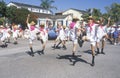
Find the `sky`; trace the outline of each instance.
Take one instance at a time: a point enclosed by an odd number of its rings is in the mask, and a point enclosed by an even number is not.
[[[105,7],[108,6],[109,6],[113,3],[119,3],[120,5],[120,0],[53,0],[56,2],[51,5],[58,7],[57,8],[57,10],[53,10],[53,12],[59,12],[67,10],[71,8],[76,8],[74,9],[82,10],[86,11],[86,9],[93,8],[100,9],[101,12],[104,13],[106,12]],[[4,0],[7,4],[11,1],[16,2],[18,2],[27,4],[40,6],[41,2],[41,0]]]

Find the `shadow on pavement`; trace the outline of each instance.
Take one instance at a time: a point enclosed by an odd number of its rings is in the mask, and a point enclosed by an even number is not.
[[[36,53],[40,55],[41,55],[45,53],[41,50],[36,50],[38,51],[33,52],[33,54],[37,54]],[[31,51],[27,51],[24,53],[26,53],[31,56],[32,56],[32,55]]]
[[[73,63],[70,65],[74,65],[73,66],[78,62],[82,62],[87,64],[91,64],[89,63],[85,60],[81,58],[80,59],[81,55],[74,55],[76,56],[68,55],[61,55],[63,56],[59,55],[57,55],[59,56],[55,58],[60,59],[66,59],[70,61],[71,62]]]
[[[92,54],[91,51],[92,50],[85,50],[87,51],[83,51],[83,52],[88,54]]]

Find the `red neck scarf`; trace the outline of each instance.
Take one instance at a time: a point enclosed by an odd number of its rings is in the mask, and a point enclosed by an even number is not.
[[[89,28],[90,26],[90,31],[92,31],[92,26],[94,26],[94,23],[88,24]]]
[[[30,30],[33,31],[35,28],[35,26],[30,26]]]
[[[41,28],[40,26],[40,31],[43,32],[44,36],[45,34],[44,28]]]
[[[100,28],[103,29],[103,27],[104,26],[100,25]]]

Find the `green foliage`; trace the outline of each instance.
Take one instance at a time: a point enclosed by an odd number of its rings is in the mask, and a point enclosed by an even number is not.
[[[92,15],[95,20],[98,20],[100,16],[101,18],[102,14],[99,9],[97,9],[93,8],[92,10],[92,14],[91,11],[91,9],[87,9],[86,11],[88,12],[82,16],[85,21],[87,21],[89,16],[91,16]]]
[[[4,0],[0,1],[0,13],[2,17],[5,16],[6,16],[6,5],[4,1],[2,1]]]
[[[51,11],[52,13],[51,9],[56,9],[57,11],[57,7],[51,5],[56,1],[52,0],[41,0],[41,2],[40,6]]]
[[[111,22],[112,20],[115,24],[116,23],[120,21],[120,4],[118,3],[114,3],[111,5],[104,8],[106,9],[108,16],[112,17],[111,18]]]

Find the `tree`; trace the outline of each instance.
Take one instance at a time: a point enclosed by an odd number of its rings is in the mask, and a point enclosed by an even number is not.
[[[14,23],[24,25],[26,25],[25,21],[26,21],[27,14],[31,13],[26,9],[23,8],[19,9],[18,9],[14,6],[9,6],[11,7],[7,7],[6,10],[6,16],[9,20],[10,23]]]
[[[85,21],[87,21],[89,16],[94,16],[92,17],[96,20],[100,19],[98,18],[102,16],[102,12],[101,14],[100,9],[92,8],[94,9],[86,9],[86,11],[87,13],[82,16]]]
[[[0,1],[0,24],[4,24],[5,19],[4,18],[6,15],[6,5],[4,1],[2,1],[4,0]]]
[[[54,12],[50,9],[56,9],[57,11],[57,7],[51,5],[56,1],[52,0],[41,0],[41,2],[40,6],[51,11],[52,13]]]
[[[113,3],[112,5],[105,7],[106,10],[109,17],[111,17],[111,19],[114,23],[118,23],[120,20],[120,4],[116,3]]]
[[[6,16],[6,5],[4,1],[2,1],[4,0],[0,1],[0,11],[1,17]]]

